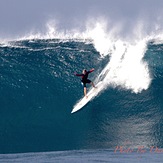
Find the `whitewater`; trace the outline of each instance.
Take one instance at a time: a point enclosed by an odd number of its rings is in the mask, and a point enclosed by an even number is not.
[[[17,40],[22,40],[45,39],[45,40],[52,39],[58,39],[64,41],[74,40],[75,41],[83,41],[87,43],[92,43],[94,47],[99,53],[99,57],[103,58],[109,54],[110,59],[108,63],[101,73],[96,77],[96,83],[101,79],[103,79],[105,84],[103,89],[105,89],[109,83],[109,85],[115,85],[119,86],[124,87],[131,90],[136,93],[140,92],[144,89],[146,89],[150,86],[151,78],[147,63],[143,59],[149,41],[156,40],[154,41],[160,40],[160,34],[153,36],[142,36],[141,31],[138,31],[138,35],[129,40],[128,39],[124,40],[116,33],[119,29],[112,29],[109,32],[106,30],[108,25],[106,19],[101,21],[93,24],[93,20],[86,25],[86,31],[83,32],[75,30],[65,31],[58,31],[54,21],[49,21],[46,26],[46,31],[44,34],[38,33],[34,34],[30,33],[29,35],[16,39]],[[136,31],[141,29],[144,27],[137,27]],[[105,73],[105,77],[103,76]],[[139,80],[139,82],[136,81]]]

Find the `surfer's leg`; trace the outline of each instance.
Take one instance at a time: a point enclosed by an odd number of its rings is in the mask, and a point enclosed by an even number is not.
[[[84,96],[87,97],[87,89],[88,88],[84,87]]]
[[[86,84],[87,83],[83,82],[84,90],[84,95],[87,99],[87,91]]]
[[[91,84],[94,88],[96,88],[94,84],[91,80],[87,79],[87,83]]]
[[[96,88],[93,82],[91,82],[91,85],[95,88]]]

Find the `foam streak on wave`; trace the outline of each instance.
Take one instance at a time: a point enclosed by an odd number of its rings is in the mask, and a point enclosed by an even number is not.
[[[111,54],[111,58],[109,63],[108,64],[103,70],[99,76],[99,80],[101,77],[103,81],[104,81],[105,85],[120,86],[126,89],[129,89],[136,93],[143,91],[141,90],[145,90],[149,87],[151,80],[148,65],[144,60],[143,62],[143,57],[146,51],[146,43],[145,41],[141,41],[137,43],[134,45],[128,44],[130,43],[125,43],[119,40],[118,41],[114,43],[114,49]]]

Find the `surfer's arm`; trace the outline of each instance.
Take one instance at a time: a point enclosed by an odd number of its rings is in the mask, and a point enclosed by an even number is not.
[[[75,76],[83,76],[83,74],[80,74],[74,73]]]
[[[94,68],[93,68],[88,72],[90,73],[94,71]]]

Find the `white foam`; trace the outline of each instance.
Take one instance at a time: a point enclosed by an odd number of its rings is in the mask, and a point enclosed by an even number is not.
[[[136,93],[143,91],[141,90],[146,90],[149,86],[151,82],[151,79],[149,70],[147,62],[143,61],[143,58],[146,51],[146,43],[145,41],[141,41],[137,43],[134,45],[128,44],[130,43],[125,43],[119,40],[120,41],[115,42],[115,48],[111,55],[111,57],[110,61],[106,67],[103,70],[100,75],[103,79],[104,83],[107,85],[120,86],[126,89],[129,89]]]
[[[128,39],[127,41],[120,37],[120,35],[118,38],[118,32],[114,32],[117,31],[121,31],[118,29],[121,27],[116,27],[116,29],[117,30],[113,29],[108,32],[107,29],[107,24],[102,22],[98,23],[96,23],[92,29],[92,25],[88,32],[88,36],[93,39],[93,43],[97,51],[99,51],[101,56],[103,57],[107,55],[110,55],[110,60],[109,62],[98,77],[97,76],[96,82],[97,82],[102,79],[105,84],[104,88],[105,88],[109,85],[114,87],[119,86],[125,89],[129,89],[136,93],[140,92],[149,88],[151,81],[150,71],[147,62],[143,60],[146,51],[148,40],[149,42],[149,37],[146,36],[145,35],[143,39],[142,25],[136,25],[140,27],[137,30],[136,38]]]

